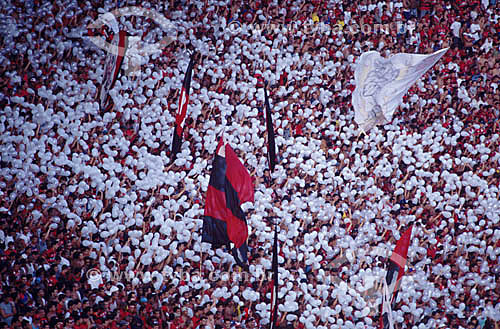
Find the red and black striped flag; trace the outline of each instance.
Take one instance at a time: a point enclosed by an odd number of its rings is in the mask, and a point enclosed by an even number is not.
[[[246,219],[246,215],[241,208],[241,204],[254,201],[254,188],[250,175],[237,156],[229,144],[226,144],[221,137],[212,166],[211,174],[206,196],[206,202],[205,206],[202,237],[202,241],[210,243],[216,248],[225,245],[229,245],[231,241],[236,246],[232,250],[234,258],[239,265],[246,268],[248,260],[247,255],[247,247],[248,229]]]
[[[187,69],[185,75],[179,99],[179,103],[176,115],[175,128],[173,137],[172,150],[171,152],[172,160],[175,160],[177,153],[180,152],[182,144],[182,138],[184,126],[187,114],[187,109],[189,101],[189,96],[192,73],[192,70],[194,65],[195,51],[191,55],[190,61]]]
[[[270,171],[273,172],[276,164],[276,149],[275,144],[274,127],[272,119],[271,109],[270,108],[269,101],[266,89],[267,87],[267,82],[264,87],[264,91],[266,111],[266,122],[268,138],[268,159],[269,163]]]
[[[105,63],[103,81],[101,85],[100,96],[100,101],[101,109],[104,110],[106,106],[109,95],[109,91],[113,88],[116,81],[122,65],[128,46],[128,37],[125,31],[120,30],[119,33],[114,35],[112,40],[110,49],[108,51]]]
[[[270,329],[276,328],[277,323],[278,297],[278,237],[276,225],[275,226],[274,241],[273,248],[272,269],[273,273],[271,297],[271,307],[270,311],[271,315],[270,318]]]
[[[407,260],[407,255],[413,226],[410,226],[403,234],[398,241],[389,261],[386,275],[387,295],[386,297],[390,304],[394,305],[401,281],[405,271],[405,267]],[[391,328],[390,327],[389,315],[386,310],[382,309],[382,315],[380,321],[380,328],[385,329]]]

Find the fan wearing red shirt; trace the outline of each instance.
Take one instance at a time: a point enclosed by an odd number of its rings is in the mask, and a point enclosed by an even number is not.
[[[301,136],[303,135],[302,126],[303,128],[302,122],[299,122],[295,127],[295,135],[297,136]]]
[[[432,5],[433,1],[429,0],[421,0],[420,5],[420,18],[424,17],[425,16],[429,13],[430,13],[432,9]]]
[[[195,313],[193,317],[192,318],[193,325],[195,328],[199,325],[201,318],[203,314],[202,314],[203,309],[202,307],[198,307],[195,309]]]
[[[74,325],[73,326],[74,329],[88,329],[89,327],[89,320],[86,318],[81,317],[77,317]]]

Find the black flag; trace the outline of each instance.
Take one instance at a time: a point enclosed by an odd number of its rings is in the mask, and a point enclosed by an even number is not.
[[[191,81],[192,71],[194,64],[195,52],[193,52],[191,56],[189,64],[187,69],[185,75],[179,99],[179,103],[176,115],[175,128],[173,138],[171,157],[173,161],[180,150],[182,145],[182,136],[185,122],[187,114],[187,109],[189,101],[189,94]]]
[[[277,317],[278,303],[277,304],[278,298],[278,238],[277,229],[275,223],[275,230],[274,239],[273,252],[272,265],[273,275],[273,279],[271,295],[271,308],[270,329],[276,328]]]
[[[270,108],[269,101],[266,89],[267,83],[264,87],[264,91],[266,111],[266,122],[268,138],[268,159],[269,163],[270,171],[273,172],[276,164],[276,150],[275,145],[274,126],[272,120],[271,110]]]

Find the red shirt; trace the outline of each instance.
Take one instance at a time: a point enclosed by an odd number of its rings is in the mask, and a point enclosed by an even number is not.
[[[192,320],[193,324],[193,326],[196,328],[199,324],[200,320],[201,319],[196,317],[196,316],[193,316],[191,320]]]
[[[434,245],[432,245],[428,248],[427,253],[427,257],[428,255],[431,259],[435,257],[437,251]]]
[[[432,1],[428,0],[421,0],[420,5],[420,9],[423,10],[430,10],[432,5]]]
[[[302,128],[302,124],[298,124],[297,126],[296,124],[295,130],[295,134],[299,136],[301,136],[303,133]]]

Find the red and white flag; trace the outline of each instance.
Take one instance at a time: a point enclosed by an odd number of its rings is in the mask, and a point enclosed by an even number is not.
[[[391,307],[394,305],[401,281],[405,271],[405,267],[407,260],[407,254],[411,239],[412,227],[411,225],[403,234],[400,238],[389,260],[386,276],[384,284],[387,288],[387,294],[384,290],[384,295],[387,295],[387,300]],[[385,329],[389,329],[388,315],[383,305],[380,321],[380,328]],[[384,298],[384,304],[385,302],[385,296]]]
[[[182,136],[185,123],[187,115],[187,111],[189,100],[190,87],[193,67],[194,65],[195,51],[191,55],[190,61],[187,69],[185,75],[179,99],[179,103],[177,111],[175,124],[175,128],[173,136],[172,148],[171,152],[172,160],[174,160],[178,152],[180,152],[182,144]]]

